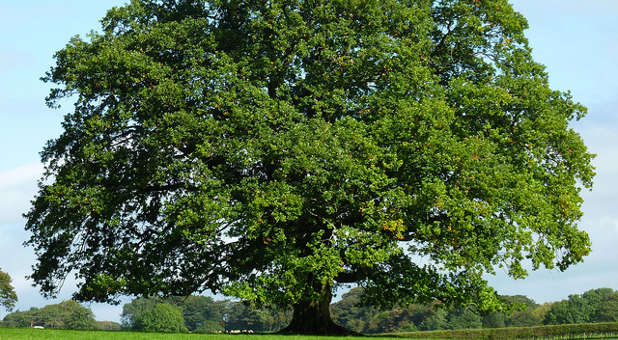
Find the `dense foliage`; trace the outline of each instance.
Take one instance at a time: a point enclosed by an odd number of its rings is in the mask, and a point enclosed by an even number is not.
[[[208,321],[212,320],[209,316],[214,313],[211,304],[205,303],[201,303],[199,309],[194,308],[196,300],[192,299],[188,302],[186,307],[175,304],[159,299],[138,298],[123,306],[122,316],[122,328],[141,331],[160,331],[164,332],[197,331],[205,330],[204,327],[209,327]],[[206,331],[216,331],[218,328],[206,329]],[[211,298],[202,298],[208,302],[212,302]]]
[[[552,305],[545,315],[544,320],[544,324],[563,324],[586,323],[597,322],[618,321],[618,293],[612,289],[608,288],[601,288],[588,291],[580,295],[578,294],[570,295],[567,300],[563,300]]]
[[[80,330],[91,330],[98,329],[99,324],[94,320],[94,315],[90,309],[81,305],[74,301],[69,300],[56,304],[48,305],[42,308],[33,308],[28,311],[16,311],[5,316],[2,322],[2,326],[18,328],[40,326],[47,328],[69,329]]]
[[[199,296],[191,296],[187,297],[147,298],[138,298],[123,306],[122,323],[124,329],[147,331],[156,331],[153,324],[154,320],[147,325],[142,321],[155,313],[156,309],[164,305],[175,308],[180,314],[185,330],[195,333],[213,333],[221,331],[242,330],[250,330],[258,332],[270,332],[282,329],[290,322],[291,315],[288,311],[265,308],[258,308],[241,303],[226,300],[222,301],[214,301],[211,297]],[[156,326],[167,331],[178,327],[179,321],[175,318],[159,318]]]
[[[221,320],[223,319],[224,309],[224,302],[215,302],[212,298],[203,296],[192,296],[186,297],[171,297],[164,300],[166,302],[178,307],[182,312],[186,328],[190,331],[195,332],[209,333],[221,330]]]
[[[8,310],[12,310],[14,306],[18,299],[13,286],[11,284],[11,277],[6,273],[0,270],[0,305]]]
[[[182,312],[177,308],[169,304],[163,303],[155,303],[150,308],[146,309],[139,313],[135,319],[134,326],[136,330],[151,332],[164,332],[168,333],[175,332],[186,332],[187,328],[185,327]]]
[[[225,330],[250,330],[264,332],[278,331],[289,324],[292,316],[290,310],[283,310],[272,308],[259,308],[241,303],[228,301],[225,304],[224,316],[225,320]]]
[[[550,90],[544,67],[534,62],[523,32],[528,23],[506,0],[385,0],[353,1],[311,0],[132,0],[129,4],[110,10],[102,21],[102,32],[74,38],[56,54],[56,63],[43,79],[56,86],[46,100],[54,108],[65,98],[76,99],[74,110],[66,115],[61,136],[48,142],[41,155],[47,169],[25,224],[38,257],[32,278],[45,294],[53,295],[59,281],[76,272],[79,300],[111,301],[120,295],[186,295],[207,290],[235,296],[256,305],[267,303],[295,309],[289,331],[325,333],[341,331],[329,318],[332,291],[341,283],[361,283],[366,299],[384,307],[414,302],[475,303],[477,308],[493,309],[499,302],[482,275],[504,266],[515,279],[527,276],[523,265],[566,268],[590,252],[588,236],[576,226],[582,216],[580,190],[592,186],[591,154],[568,123],[583,116],[586,110],[566,93]]]

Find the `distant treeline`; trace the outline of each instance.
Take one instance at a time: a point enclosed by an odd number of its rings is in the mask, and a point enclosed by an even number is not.
[[[378,333],[423,330],[445,330],[449,329],[521,327],[548,325],[589,323],[618,321],[618,292],[608,288],[593,289],[581,294],[570,295],[568,299],[556,302],[539,305],[531,299],[522,295],[508,296],[501,296],[506,308],[502,311],[485,314],[481,314],[472,306],[456,306],[452,307],[444,306],[437,302],[430,304],[413,304],[384,311],[369,307],[359,307],[360,297],[362,293],[362,288],[355,288],[343,296],[342,300],[332,305],[331,310],[335,321],[343,326],[358,332],[367,333]]]
[[[362,333],[376,333],[409,332],[419,330],[442,330],[472,328],[495,328],[569,324],[577,324],[618,321],[618,292],[608,288],[594,289],[581,294],[570,295],[567,300],[539,305],[528,297],[521,295],[501,297],[505,306],[503,311],[481,314],[472,306],[445,306],[437,302],[429,304],[414,304],[383,310],[360,305],[362,288],[354,288],[339,301],[330,306],[334,321],[347,328]],[[217,301],[205,296],[153,298],[138,298],[124,305],[120,323],[95,321],[91,310],[73,301],[8,314],[0,324],[4,327],[27,327],[40,326],[48,328],[81,329],[121,329],[141,331],[209,333],[234,330],[275,331],[285,327],[291,319],[291,312],[273,308],[258,308],[229,300]]]
[[[191,296],[187,297],[149,298],[138,298],[123,306],[120,324],[109,321],[95,321],[93,313],[90,309],[72,300],[65,301],[59,304],[48,305],[40,309],[32,308],[27,311],[17,311],[6,315],[0,323],[0,327],[8,327],[19,328],[40,326],[46,328],[86,330],[128,330],[158,332],[179,332],[212,333],[229,330],[275,331],[287,325],[291,319],[291,312],[265,308],[260,309],[237,302],[227,300],[221,301],[216,301],[209,297],[201,296]]]
[[[174,332],[183,332],[212,333],[221,331],[242,330],[252,330],[257,332],[276,331],[286,326],[291,319],[291,312],[272,308],[257,308],[237,302],[227,300],[216,301],[209,297],[201,296],[191,296],[187,297],[153,298],[138,298],[129,303],[124,305],[121,317],[123,329],[141,331]]]
[[[72,300],[68,300],[57,304],[48,305],[40,309],[34,307],[27,311],[19,311],[7,314],[1,323],[0,321],[0,326],[17,328],[38,327],[62,329],[87,330],[120,330],[120,324],[109,321],[95,321],[93,312],[88,308]]]

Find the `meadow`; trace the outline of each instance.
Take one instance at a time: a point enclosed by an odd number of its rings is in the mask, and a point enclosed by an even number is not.
[[[269,340],[366,340],[370,339],[393,340],[406,338],[411,339],[436,340],[451,340],[455,339],[468,340],[528,339],[541,340],[560,340],[575,339],[579,340],[588,339],[605,340],[618,339],[618,333],[590,333],[586,334],[558,335],[533,336],[521,334],[516,334],[505,329],[499,330],[463,330],[436,332],[437,331],[404,333],[357,337],[286,335],[262,334],[179,334],[117,331],[86,331],[64,330],[20,328],[0,328],[0,340],[133,340]]]
[[[268,334],[258,335],[239,334],[235,335],[217,334],[174,334],[152,333],[129,332],[117,331],[83,331],[61,330],[23,328],[19,329],[11,328],[0,328],[0,340],[37,340],[41,339],[48,340],[186,340],[292,340],[352,340],[371,339],[371,337],[325,337],[288,335],[290,336]],[[393,337],[381,337],[377,339],[398,339]],[[427,340],[441,340],[437,338]]]

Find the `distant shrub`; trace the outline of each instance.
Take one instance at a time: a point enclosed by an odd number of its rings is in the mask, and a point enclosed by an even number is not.
[[[185,326],[182,312],[176,307],[166,303],[157,303],[151,308],[144,311],[137,316],[135,329],[140,331],[172,333],[183,332],[187,332],[188,330]]]
[[[220,331],[223,331],[224,329],[220,322],[215,321],[211,320],[207,320],[205,321],[204,321],[200,328],[197,329],[192,332],[197,333],[216,333]]]
[[[97,325],[96,329],[99,330],[112,331],[116,331],[121,330],[121,326],[119,323],[111,321],[96,321],[96,325]]]

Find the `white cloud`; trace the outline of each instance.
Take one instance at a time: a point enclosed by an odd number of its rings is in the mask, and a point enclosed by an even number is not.
[[[21,187],[24,183],[29,182],[33,177],[36,184],[36,179],[42,174],[43,170],[43,165],[40,163],[32,163],[17,167],[17,168],[0,171],[0,190],[10,189],[12,188]]]
[[[40,163],[32,163],[12,169],[0,171],[0,224],[17,223],[22,221],[22,214],[28,210],[30,202],[37,190],[37,182],[43,172],[43,165]]]

